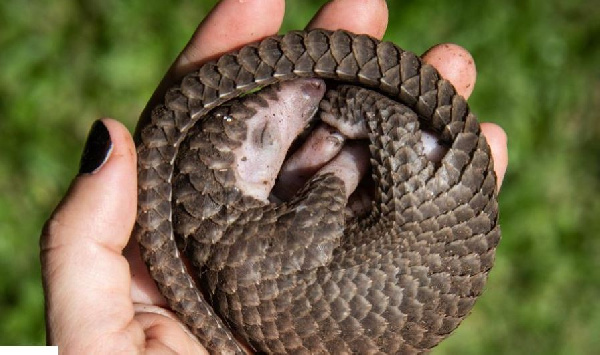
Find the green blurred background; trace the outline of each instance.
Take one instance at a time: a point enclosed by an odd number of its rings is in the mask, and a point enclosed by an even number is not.
[[[510,164],[500,198],[503,238],[486,291],[472,313],[451,338],[435,349],[434,354],[590,354],[600,352],[600,116],[600,1],[592,0],[439,1],[435,0],[388,2],[391,14],[387,39],[419,54],[438,42],[457,42],[471,51],[478,66],[478,81],[470,104],[482,120],[499,123],[508,132]],[[43,302],[38,257],[38,238],[41,227],[77,172],[79,156],[89,127],[96,118],[107,116],[119,119],[132,129],[142,108],[165,71],[215,1],[188,0],[162,1],[23,0],[0,1],[0,344],[44,344]],[[323,1],[290,0],[283,30],[302,28]]]

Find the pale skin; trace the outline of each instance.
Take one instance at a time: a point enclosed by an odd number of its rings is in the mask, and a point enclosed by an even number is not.
[[[66,195],[46,224],[40,240],[43,279],[46,302],[47,340],[49,344],[59,345],[63,354],[94,353],[201,353],[206,351],[175,317],[163,308],[165,303],[149,276],[140,258],[137,246],[129,237],[135,220],[137,191],[135,149],[131,135],[123,125],[113,119],[104,119],[113,143],[113,150],[106,163],[97,172],[76,177]],[[196,67],[208,59],[275,33],[279,30],[284,12],[284,0],[222,0],[199,26],[192,38],[165,76],[154,97],[158,97],[177,78]],[[383,0],[336,0],[326,4],[310,22],[308,28],[344,29],[381,38],[387,26],[387,9]],[[424,54],[423,59],[437,68],[443,76],[453,82],[460,94],[468,98],[475,84],[475,68],[472,58],[466,50],[454,45],[438,45]],[[499,188],[507,166],[506,136],[499,126],[485,122],[481,127],[492,149]],[[356,175],[360,175],[361,156],[358,152],[354,162],[346,157],[318,162],[316,170],[322,168],[338,172],[341,177],[349,176],[347,183],[355,186]],[[299,158],[297,164],[308,166],[312,163]]]

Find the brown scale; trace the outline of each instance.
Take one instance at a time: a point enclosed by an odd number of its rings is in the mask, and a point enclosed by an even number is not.
[[[164,103],[155,107],[150,117],[142,117],[137,130],[139,198],[135,232],[151,274],[171,307],[211,353],[245,353],[233,334],[241,336],[254,350],[270,353],[420,353],[429,350],[450,334],[468,314],[483,289],[500,237],[495,175],[489,147],[465,101],[431,66],[422,63],[418,57],[387,42],[342,31],[311,30],[267,38],[207,64],[183,78],[181,83],[167,92]],[[314,177],[291,201],[275,205],[244,196],[235,186],[232,152],[247,136],[243,121],[249,113],[235,104],[219,108],[224,102],[262,86],[299,77],[316,77],[359,85],[371,90],[345,88],[328,95],[326,109],[340,121],[365,119],[371,154],[371,169],[376,188],[370,214],[362,219],[346,220],[343,182],[331,174]],[[437,131],[450,148],[438,165],[426,160],[420,146],[419,123]],[[189,275],[177,246],[185,251],[198,275]],[[231,115],[233,122],[213,118],[217,115]],[[196,287],[196,282],[209,286],[204,293]]]

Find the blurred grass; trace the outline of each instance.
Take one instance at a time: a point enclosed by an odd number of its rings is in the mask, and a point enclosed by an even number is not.
[[[498,123],[508,132],[510,164],[500,198],[503,238],[485,295],[454,335],[433,351],[438,354],[592,354],[600,350],[600,117],[600,2],[573,0],[452,1],[401,1],[388,1],[391,14],[387,39],[418,53],[439,42],[457,42],[472,52],[478,67],[478,82],[470,103],[481,119]],[[42,344],[44,340],[43,303],[38,257],[38,236],[43,223],[76,173],[80,152],[91,122],[101,116],[117,117],[132,129],[141,110],[164,72],[215,1],[146,1],[33,0],[0,2],[0,271],[0,344]],[[284,30],[302,28],[323,1],[290,0]]]

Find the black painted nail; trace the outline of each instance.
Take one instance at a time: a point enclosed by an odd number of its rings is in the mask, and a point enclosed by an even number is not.
[[[87,138],[80,164],[79,174],[92,174],[98,171],[108,159],[112,150],[113,145],[110,136],[109,131],[101,120],[98,120],[93,123]]]

